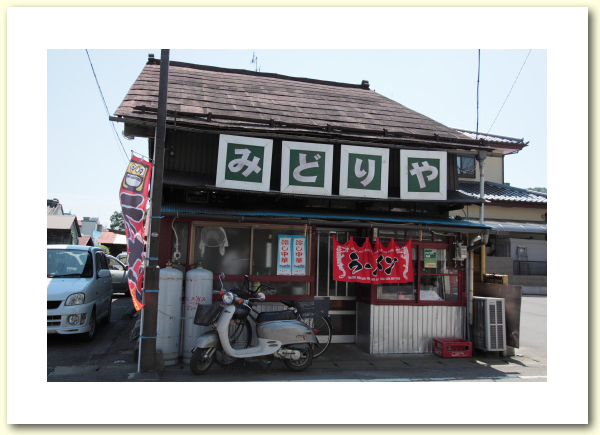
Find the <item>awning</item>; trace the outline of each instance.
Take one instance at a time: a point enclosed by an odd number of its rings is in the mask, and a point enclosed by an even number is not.
[[[184,203],[167,203],[162,205],[162,213],[170,215],[201,215],[217,217],[232,217],[276,219],[291,218],[317,221],[321,220],[326,221],[372,223],[417,225],[421,226],[465,228],[477,232],[484,229],[491,229],[491,227],[467,220],[430,216],[408,216],[403,214],[391,212],[384,213],[378,212],[361,212],[353,210],[307,208],[297,209],[281,209],[273,208],[269,209],[261,208],[254,209],[235,207],[216,206],[204,204]]]
[[[488,222],[484,222],[492,228],[492,234],[500,232],[504,232],[508,233],[512,232],[521,233],[530,233],[547,234],[547,225],[535,224],[524,224],[510,223]]]

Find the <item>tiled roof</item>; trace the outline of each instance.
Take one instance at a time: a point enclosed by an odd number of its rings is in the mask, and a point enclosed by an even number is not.
[[[496,135],[470,131],[470,130],[457,129],[455,130],[473,139],[482,139],[491,142],[497,142],[513,144],[519,144],[525,146],[530,142],[525,142],[522,138],[520,139],[511,137]]]
[[[495,202],[510,202],[547,204],[547,194],[536,192],[501,184],[490,182],[484,182],[484,196],[486,201]],[[472,197],[479,197],[480,193],[480,183],[477,181],[459,181],[459,191]]]
[[[242,70],[236,70],[189,64],[171,61],[169,69],[168,100],[167,107],[169,124],[184,125],[213,129],[233,127],[240,129],[248,128],[280,132],[309,133],[329,137],[333,134],[352,136],[387,138],[393,137],[414,138],[421,140],[467,144],[471,149],[489,145],[470,138],[459,132],[410,109],[369,89],[368,81],[361,85],[346,84]],[[156,121],[160,60],[149,60],[116,111],[115,115],[139,120]]]
[[[72,215],[47,215],[47,229],[64,229],[62,230],[70,229],[76,217]]]
[[[100,236],[98,240],[99,245],[100,244],[126,244],[126,237],[123,235],[116,233],[115,233],[108,231],[103,231]]]

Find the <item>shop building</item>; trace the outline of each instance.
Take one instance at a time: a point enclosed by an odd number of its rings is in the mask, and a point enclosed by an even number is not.
[[[464,255],[472,237],[485,234],[491,228],[482,223],[450,217],[450,213],[484,200],[459,192],[457,155],[484,157],[494,155],[494,147],[486,141],[468,137],[370,90],[367,80],[357,85],[173,62],[169,66],[167,118],[160,227],[159,265],[164,266],[169,259],[178,258],[183,270],[196,263],[213,272],[217,290],[219,273],[226,273],[226,288],[240,288],[246,273],[255,281],[275,287],[278,293],[267,297],[262,310],[283,309],[279,300],[323,295],[331,298],[330,313],[334,330],[333,342],[355,343],[369,353],[430,353],[433,337],[467,338],[469,264]],[[385,247],[393,239],[400,246],[411,240],[412,282],[400,284],[374,284],[334,281],[334,241],[344,244],[351,239],[360,247],[368,239],[373,246],[378,239]],[[124,123],[124,135],[149,138],[149,158],[153,159],[158,94],[160,61],[151,56],[112,119]],[[303,248],[298,269],[285,269],[281,240],[299,240]]]

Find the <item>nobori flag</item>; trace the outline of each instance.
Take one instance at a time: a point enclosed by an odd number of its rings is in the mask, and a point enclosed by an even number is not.
[[[123,224],[125,229],[127,245],[127,261],[128,265],[127,276],[129,289],[135,309],[139,311],[142,307],[143,265],[145,257],[146,242],[144,228],[144,214],[148,198],[152,167],[152,163],[136,157],[132,156],[121,184],[119,193],[123,216]]]

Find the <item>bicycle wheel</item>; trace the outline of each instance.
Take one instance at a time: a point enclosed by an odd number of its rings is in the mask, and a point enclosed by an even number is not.
[[[301,321],[305,324],[314,331],[318,342],[314,347],[313,354],[313,358],[316,358],[321,355],[326,351],[330,344],[332,336],[332,328],[330,320],[325,317],[302,317]]]
[[[246,319],[233,319],[230,324],[228,335],[231,346],[235,349],[243,349],[248,347],[251,342],[251,327],[249,321]],[[230,365],[238,359],[229,356],[221,350],[217,350],[215,357],[216,362],[221,365]]]

